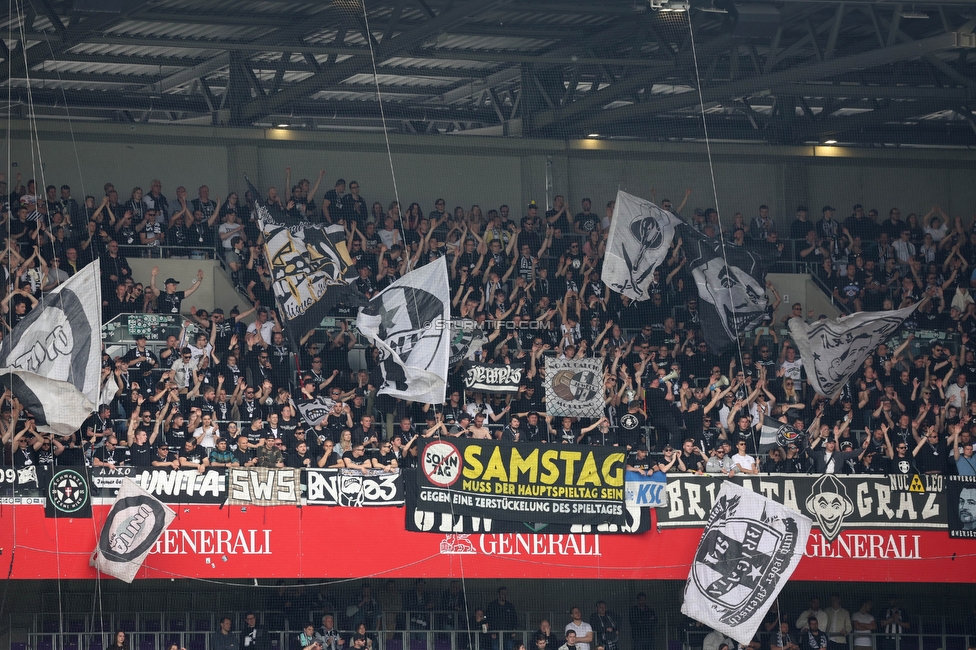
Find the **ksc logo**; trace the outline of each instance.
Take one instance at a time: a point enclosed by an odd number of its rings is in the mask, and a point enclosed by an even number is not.
[[[428,445],[423,449],[422,468],[423,473],[431,483],[439,487],[451,487],[461,476],[461,458],[458,448],[449,442],[439,441]]]

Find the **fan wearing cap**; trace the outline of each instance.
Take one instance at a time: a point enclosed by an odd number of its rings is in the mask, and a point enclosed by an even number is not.
[[[852,440],[843,440],[844,449],[839,449],[838,439],[842,432],[839,427],[835,427],[834,435],[825,438],[819,431],[810,442],[809,456],[812,464],[812,473],[819,474],[843,474],[846,468],[846,464],[850,459],[859,458],[864,453],[864,448],[854,450]]]
[[[158,309],[159,313],[172,314],[180,314],[182,301],[192,295],[201,285],[204,278],[204,271],[199,269],[196,278],[189,289],[185,291],[177,291],[179,281],[171,277],[166,279],[163,292],[156,287],[156,279],[159,272],[159,266],[154,266],[152,270],[150,288],[153,295],[157,300]]]

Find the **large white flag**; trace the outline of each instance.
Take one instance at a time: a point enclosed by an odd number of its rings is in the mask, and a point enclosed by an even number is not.
[[[745,646],[750,643],[769,608],[801,560],[812,525],[811,519],[742,486],[726,481],[711,512],[687,580],[681,612],[686,615],[734,639]]]
[[[9,388],[14,396],[18,398],[24,409],[34,416],[38,431],[53,433],[58,436],[68,436],[79,430],[85,420],[95,409],[96,405],[70,383],[53,379],[27,371],[4,369],[0,371],[0,383],[5,388]]]
[[[57,433],[70,433],[79,428],[99,400],[101,361],[101,290],[100,263],[97,259],[68,280],[44,296],[38,305],[13,329],[0,348],[0,372],[7,371],[2,381],[36,418],[39,430]],[[37,409],[48,416],[54,415],[57,426],[41,421]]]
[[[408,400],[435,404],[444,402],[449,358],[451,349],[450,300],[446,259],[442,257],[435,262],[410,272],[379,293],[358,313],[357,326],[360,332],[379,348],[384,382],[377,392]]]
[[[152,547],[176,516],[172,510],[132,480],[126,479],[123,484],[102,528],[92,563],[100,571],[128,583],[132,582]]]
[[[612,290],[638,301],[649,299],[648,286],[652,280],[652,273],[665,259],[674,236],[675,226],[679,218],[648,201],[618,190],[614,211],[612,218],[603,267],[603,280]]]
[[[809,383],[817,393],[830,398],[836,396],[851,377],[874,351],[879,344],[884,342],[917,308],[917,304],[899,310],[878,312],[860,312],[836,319],[824,319],[808,325],[801,319],[792,317],[788,325],[802,361]]]

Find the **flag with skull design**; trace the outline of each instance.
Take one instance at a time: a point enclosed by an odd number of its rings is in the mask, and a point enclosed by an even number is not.
[[[706,236],[686,224],[678,224],[677,230],[688,258],[688,267],[691,271],[700,299],[699,308],[704,339],[714,353],[721,354],[738,336],[756,328],[761,324],[766,313],[768,301],[765,291],[766,279],[766,270],[758,254],[737,246],[724,246],[720,240]]]
[[[877,312],[859,312],[835,319],[824,319],[808,324],[798,318],[791,318],[788,325],[798,350],[810,385],[818,394],[831,398],[839,394],[852,375],[860,369],[866,358],[873,354],[878,345],[888,340],[917,308],[920,302],[898,310]]]
[[[618,190],[608,238],[603,269],[603,281],[614,291],[638,301],[647,300],[650,296],[647,290],[653,278],[653,272],[666,258],[674,236],[675,227],[679,219],[651,202]]]

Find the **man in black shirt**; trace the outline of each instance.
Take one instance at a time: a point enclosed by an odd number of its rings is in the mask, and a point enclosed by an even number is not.
[[[500,587],[497,591],[497,599],[489,603],[486,608],[486,615],[492,630],[507,631],[503,634],[499,631],[499,641],[498,650],[512,650],[516,642],[516,633],[512,631],[519,628],[517,608],[507,600],[507,587]],[[501,643],[503,637],[505,643]]]
[[[180,463],[176,453],[170,452],[169,446],[165,443],[158,446],[154,457],[151,463],[151,467],[156,467],[170,469],[180,469]]]
[[[808,629],[800,635],[799,644],[800,650],[825,650],[827,647],[827,636],[823,631],[819,630],[819,622],[816,616],[808,616]]]
[[[186,291],[178,291],[177,288],[179,282],[173,278],[167,278],[164,284],[164,290],[162,293],[156,286],[156,278],[159,272],[158,265],[152,268],[150,288],[157,301],[158,309],[159,313],[172,314],[179,314],[180,312],[182,301],[194,293],[200,287],[205,274],[202,269],[198,270],[197,278],[192,284],[190,289]]]
[[[344,208],[344,195],[346,187],[346,181],[340,178],[336,181],[334,189],[325,193],[322,205],[323,214],[327,222],[333,224],[338,223],[340,219],[345,217]]]

